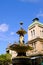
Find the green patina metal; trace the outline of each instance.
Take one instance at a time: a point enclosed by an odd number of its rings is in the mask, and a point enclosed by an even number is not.
[[[38,25],[43,26],[43,24],[36,20],[36,21],[33,22],[29,27],[29,28],[36,24],[40,24]]]

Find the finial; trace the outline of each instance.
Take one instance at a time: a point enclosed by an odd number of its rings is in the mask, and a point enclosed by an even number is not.
[[[23,25],[23,22],[21,20],[20,25]]]
[[[34,21],[39,21],[39,19],[37,18],[35,18],[31,21],[36,22]]]
[[[20,25],[21,29],[22,28],[23,22],[21,20]]]

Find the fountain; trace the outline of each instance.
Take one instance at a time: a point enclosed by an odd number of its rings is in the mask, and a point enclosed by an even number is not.
[[[21,27],[19,28],[21,29],[16,32],[19,36],[19,44],[14,44],[9,47],[10,49],[17,52],[17,56],[14,58],[12,60],[13,65],[29,65],[30,61],[29,62],[29,57],[26,56],[26,51],[30,50],[34,49],[33,48],[26,44],[25,45],[24,36],[27,32],[22,28],[23,23],[21,21],[20,25]]]

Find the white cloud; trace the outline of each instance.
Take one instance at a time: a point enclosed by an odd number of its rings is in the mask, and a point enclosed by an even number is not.
[[[14,35],[14,32],[9,33],[12,35]]]
[[[37,15],[37,17],[43,17],[43,12],[41,10]]]
[[[26,2],[39,2],[41,0],[21,0],[19,1]]]
[[[0,32],[4,32],[8,31],[8,25],[6,24],[0,24]]]

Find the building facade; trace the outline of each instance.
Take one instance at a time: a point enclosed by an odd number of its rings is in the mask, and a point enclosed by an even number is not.
[[[40,19],[37,18],[33,19],[33,23],[28,27],[28,43],[32,48],[33,46],[33,50],[31,51],[26,52],[29,54],[27,55],[31,55],[34,54],[32,55],[37,54],[43,54],[43,24],[39,22],[39,20]]]

